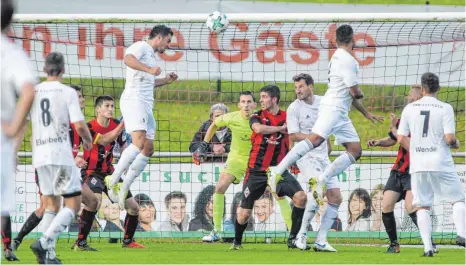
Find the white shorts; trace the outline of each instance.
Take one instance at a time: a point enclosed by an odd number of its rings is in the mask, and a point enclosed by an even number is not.
[[[411,187],[413,195],[413,205],[418,206],[432,206],[433,202],[434,194],[440,198],[441,202],[453,203],[459,201],[465,201],[465,195],[462,184],[459,177],[456,172],[417,172],[411,174]]]
[[[152,111],[152,106],[146,103],[139,100],[127,99],[120,99],[120,107],[123,118],[125,125],[125,129],[128,134],[134,131],[146,131],[146,139],[153,140],[155,139],[156,122]]]
[[[15,201],[15,171],[16,171],[14,167],[15,163],[15,159],[13,155],[13,142],[2,137],[1,156],[1,167],[0,171],[1,181],[1,212],[11,212],[15,211],[16,206]]]
[[[328,139],[332,133],[335,137],[335,144],[340,145],[344,143],[355,142],[360,142],[360,139],[349,117],[348,118],[348,113],[342,110],[336,109],[334,107],[330,106],[321,105],[319,109],[318,117],[316,122],[312,130],[312,132],[326,139]]]
[[[301,185],[304,191],[311,191],[308,183],[311,177],[316,177],[323,173],[323,172],[331,163],[329,159],[325,159],[318,157],[314,156],[311,151],[301,158],[296,163],[301,173],[298,176],[298,181]],[[326,183],[326,188],[329,189],[340,188],[339,180],[337,176],[332,176]]]
[[[39,183],[40,190],[42,195],[51,196],[63,196],[76,194],[77,196],[82,190],[82,185],[80,175],[76,166],[52,165],[44,165],[46,166],[41,166],[36,169]]]

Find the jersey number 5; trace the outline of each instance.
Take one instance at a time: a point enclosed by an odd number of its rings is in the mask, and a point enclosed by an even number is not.
[[[427,137],[428,135],[429,122],[430,116],[430,111],[420,111],[420,115],[423,115],[424,117],[423,129],[422,133],[422,137]]]
[[[41,114],[43,125],[46,127],[50,125],[51,121],[51,115],[49,111],[50,106],[50,102],[48,98],[44,98],[40,101],[40,105],[42,112]]]

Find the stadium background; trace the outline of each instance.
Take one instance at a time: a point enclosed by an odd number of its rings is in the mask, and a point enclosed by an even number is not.
[[[161,69],[178,71],[181,81],[158,90],[156,94],[157,101],[154,113],[158,124],[156,152],[188,152],[188,147],[193,135],[203,121],[207,120],[210,105],[217,102],[224,102],[234,111],[236,92],[247,89],[257,92],[264,83],[276,82],[281,88],[285,108],[294,98],[291,76],[300,71],[309,71],[317,80],[316,93],[322,95],[325,91],[325,80],[328,51],[326,36],[332,24],[325,24],[316,31],[321,46],[317,61],[309,66],[296,64],[290,57],[293,52],[285,51],[285,63],[261,63],[256,59],[252,62],[239,64],[217,63],[210,52],[198,50],[208,42],[186,40],[179,62],[166,62]],[[442,73],[448,72],[449,80],[441,79],[448,88],[441,96],[454,105],[457,117],[457,126],[464,153],[464,62],[455,58],[464,58],[464,31],[462,41],[442,44],[425,49],[424,45],[416,45],[415,51],[398,47],[367,49],[360,53],[361,58],[376,57],[363,71],[363,90],[370,100],[364,102],[371,112],[387,117],[390,112],[400,113],[407,90],[412,83],[418,83],[420,75],[431,67]],[[77,23],[61,27],[53,23],[47,26],[54,41],[48,46],[42,41],[45,35],[32,33],[31,38],[38,37],[40,41],[16,40],[30,50],[30,57],[40,73],[44,56],[47,52],[47,47],[52,50],[60,50],[67,55],[67,70],[71,75],[65,82],[83,85],[86,101],[85,115],[89,120],[94,114],[92,102],[95,97],[102,94],[111,94],[118,100],[124,84],[120,79],[125,71],[117,48],[108,48],[121,41],[128,47],[136,37],[133,30],[134,25],[90,23],[83,26],[88,29],[84,35],[91,44],[85,47],[84,58],[77,60],[80,53],[79,46],[68,42],[78,34]],[[186,212],[192,217],[195,200],[201,189],[215,182],[222,164],[196,166],[189,164],[190,159],[179,154],[171,157],[154,157],[151,163],[132,188],[136,192],[149,194],[155,205],[157,222],[165,219],[167,214],[163,200],[167,192],[180,189],[188,195]],[[370,193],[377,184],[384,184],[393,158],[373,156],[363,158],[360,163],[339,176],[342,183],[343,197],[347,200],[350,191],[357,187],[365,188]],[[27,217],[39,205],[31,167],[26,164],[31,161],[25,158],[17,176],[17,213],[13,215],[13,231],[17,231]],[[368,151],[364,145],[367,139],[385,137],[389,122],[379,125],[372,125],[359,114],[352,111],[351,116],[363,143],[363,148]],[[438,204],[439,208],[435,210],[440,224],[433,231],[450,232],[452,228],[451,209]],[[98,59],[100,49],[95,40],[111,27],[121,30],[123,38],[102,37],[102,58]],[[253,41],[261,30],[282,30],[286,25],[257,25],[259,30],[248,37]],[[241,189],[237,186],[227,192],[227,216],[233,195]],[[61,31],[74,32],[72,37],[61,40],[53,33]],[[344,224],[348,214],[346,204],[342,204],[339,216]],[[240,82],[244,77],[244,67],[260,74],[246,77],[247,82]],[[407,64],[400,64],[400,58],[416,61],[417,68],[413,69]],[[19,36],[24,36],[24,25],[14,25],[14,32]],[[464,182],[465,166],[457,165],[458,173]],[[396,212],[401,224],[403,215],[402,205],[398,205]],[[30,151],[29,143],[25,143],[21,150]],[[258,58],[257,51],[251,51],[251,59]],[[180,29],[181,36],[193,28]],[[44,25],[26,25],[31,30]],[[277,226],[280,222],[280,214],[276,211]],[[409,58],[411,53],[420,55],[415,59]],[[209,71],[195,71],[198,66]],[[457,158],[458,163],[464,163],[464,158]],[[177,56],[172,52],[167,52],[167,56]],[[224,80],[236,75],[233,81]],[[226,48],[229,39],[223,41]],[[380,237],[385,237],[384,233],[376,234]],[[334,146],[334,150],[339,151],[340,147]],[[136,25],[142,29],[146,25]],[[439,7],[449,9],[454,7]]]

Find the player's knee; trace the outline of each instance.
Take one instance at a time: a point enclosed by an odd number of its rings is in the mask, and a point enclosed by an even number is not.
[[[362,149],[361,145],[357,145],[355,146],[354,146],[348,150],[348,153],[350,153],[356,161],[359,160],[359,159],[362,155]]]
[[[226,191],[228,187],[225,187],[225,185],[223,185],[223,183],[218,182],[215,187],[215,193],[220,194],[225,194]]]
[[[147,142],[145,143],[143,148],[141,152],[144,156],[149,157],[151,157],[153,155],[154,151],[154,146],[152,142],[145,141]]]
[[[341,195],[341,193],[337,194],[333,194],[329,196],[327,196],[328,203],[330,203],[334,205],[340,205],[342,203],[343,199]]]
[[[41,204],[39,208],[37,209],[36,209],[35,213],[37,217],[42,217],[44,215],[45,209],[45,205]]]
[[[307,196],[305,192],[303,191],[299,191],[293,195],[293,202],[296,207],[300,208],[304,208],[306,206],[307,200]]]
[[[382,200],[382,212],[384,213],[388,213],[393,211],[395,205],[391,203],[387,200]]]
[[[319,135],[315,134],[311,134],[310,139],[311,142],[314,147],[315,148],[321,145],[325,140],[324,138]]]
[[[237,222],[242,225],[246,223],[249,219],[251,214],[251,210],[239,208],[237,212]]]
[[[405,208],[407,213],[410,214],[416,211],[419,208],[415,207],[412,203],[406,203],[405,201]],[[395,206],[392,206],[391,211],[393,211],[394,207]],[[431,208],[429,207],[427,207],[427,210]]]
[[[90,198],[84,203],[88,211],[94,212],[98,210],[99,206],[99,201],[96,196],[92,196],[92,198]]]

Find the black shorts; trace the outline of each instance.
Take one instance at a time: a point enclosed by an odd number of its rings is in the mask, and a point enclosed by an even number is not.
[[[267,187],[267,175],[265,171],[252,169],[248,168],[243,182],[243,191],[240,206],[244,209],[253,209],[254,203],[257,200],[263,195]],[[282,174],[283,178],[277,185],[277,195],[280,197],[286,196],[293,199],[294,194],[298,192],[303,190],[301,186],[294,176],[287,171]]]
[[[104,180],[107,175],[108,174],[103,174],[95,172],[93,172],[89,174],[83,174],[82,177],[83,183],[87,184],[91,191],[95,193],[101,194],[104,193],[108,195],[108,191],[106,186]],[[130,191],[128,193],[127,199],[132,197],[132,195]],[[120,179],[119,183],[124,181]]]
[[[405,198],[406,194],[406,190],[407,191],[411,190],[411,177],[409,173],[403,173],[393,170],[390,172],[390,176],[385,186],[384,191],[389,190],[402,194],[398,200],[398,202]]]

